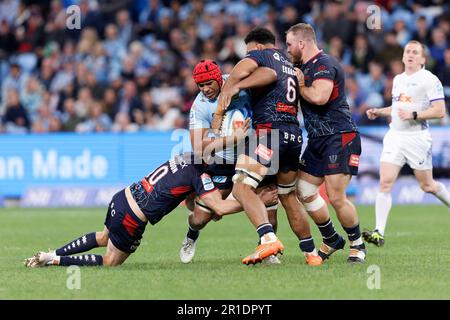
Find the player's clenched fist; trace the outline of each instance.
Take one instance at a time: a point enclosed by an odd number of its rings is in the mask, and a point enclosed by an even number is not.
[[[373,120],[374,120],[380,116],[380,110],[376,108],[371,108],[366,111],[366,116],[367,114],[368,119]]]

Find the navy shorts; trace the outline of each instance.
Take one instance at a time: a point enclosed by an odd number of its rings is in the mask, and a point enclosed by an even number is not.
[[[115,247],[124,252],[133,253],[138,248],[147,223],[139,219],[132,211],[127,201],[125,194],[125,190],[122,190],[114,195],[109,205],[104,225],[106,226],[109,231],[109,238]]]
[[[219,190],[223,190],[232,189],[233,185],[232,178],[235,172],[235,164],[209,164],[206,171],[212,178],[214,184]]]
[[[255,134],[245,140],[245,154],[255,160],[269,169],[267,175],[274,175],[280,172],[285,173],[291,171],[297,171],[302,147],[302,133],[298,124],[290,123],[271,123],[256,125]]]
[[[303,171],[317,177],[341,173],[354,175],[358,174],[359,159],[361,152],[361,140],[358,132],[350,132],[308,139],[307,146],[302,156],[299,168]]]

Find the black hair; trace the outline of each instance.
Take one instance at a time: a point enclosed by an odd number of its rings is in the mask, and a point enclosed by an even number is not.
[[[261,44],[275,44],[275,36],[269,29],[261,27],[257,27],[248,33],[244,40],[246,44],[247,44],[251,42],[255,42]]]

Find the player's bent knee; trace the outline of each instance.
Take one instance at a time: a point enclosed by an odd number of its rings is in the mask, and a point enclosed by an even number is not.
[[[233,183],[237,184],[240,183],[247,185],[255,189],[256,189],[263,178],[262,176],[256,173],[240,168],[236,168],[236,172],[232,179]]]
[[[322,208],[326,203],[324,199],[318,194],[316,198],[310,202],[303,202],[303,204],[305,208],[308,212],[313,212],[318,210]]]
[[[307,181],[300,179],[297,184],[297,191],[300,197],[299,197],[302,201],[302,202],[310,199],[318,193],[319,187]]]

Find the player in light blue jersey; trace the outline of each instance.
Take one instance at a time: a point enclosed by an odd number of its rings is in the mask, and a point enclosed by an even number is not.
[[[204,154],[206,150],[226,148],[214,153],[212,162],[209,166],[208,171],[225,200],[230,193],[233,185],[232,178],[235,172],[236,154],[234,146],[230,148],[224,144],[225,138],[220,136],[219,132],[212,132],[211,125],[223,83],[227,80],[228,75],[223,75],[217,63],[211,60],[202,60],[194,67],[193,76],[200,90],[191,108],[189,125],[191,142],[194,152],[198,154]],[[188,209],[195,211],[189,215],[188,221],[189,229],[180,249],[180,258],[183,263],[189,263],[194,258],[196,241],[199,235],[199,231],[212,219],[212,211],[200,203],[196,203],[195,208],[192,202],[187,201]],[[246,119],[251,117],[251,98],[248,92],[243,90],[232,102],[228,109],[240,109]],[[277,225],[276,211],[278,202],[268,205],[269,219],[275,230]],[[264,193],[277,191],[273,181],[269,179],[260,184],[261,189],[265,188]],[[271,255],[266,262],[279,263],[278,257]]]

